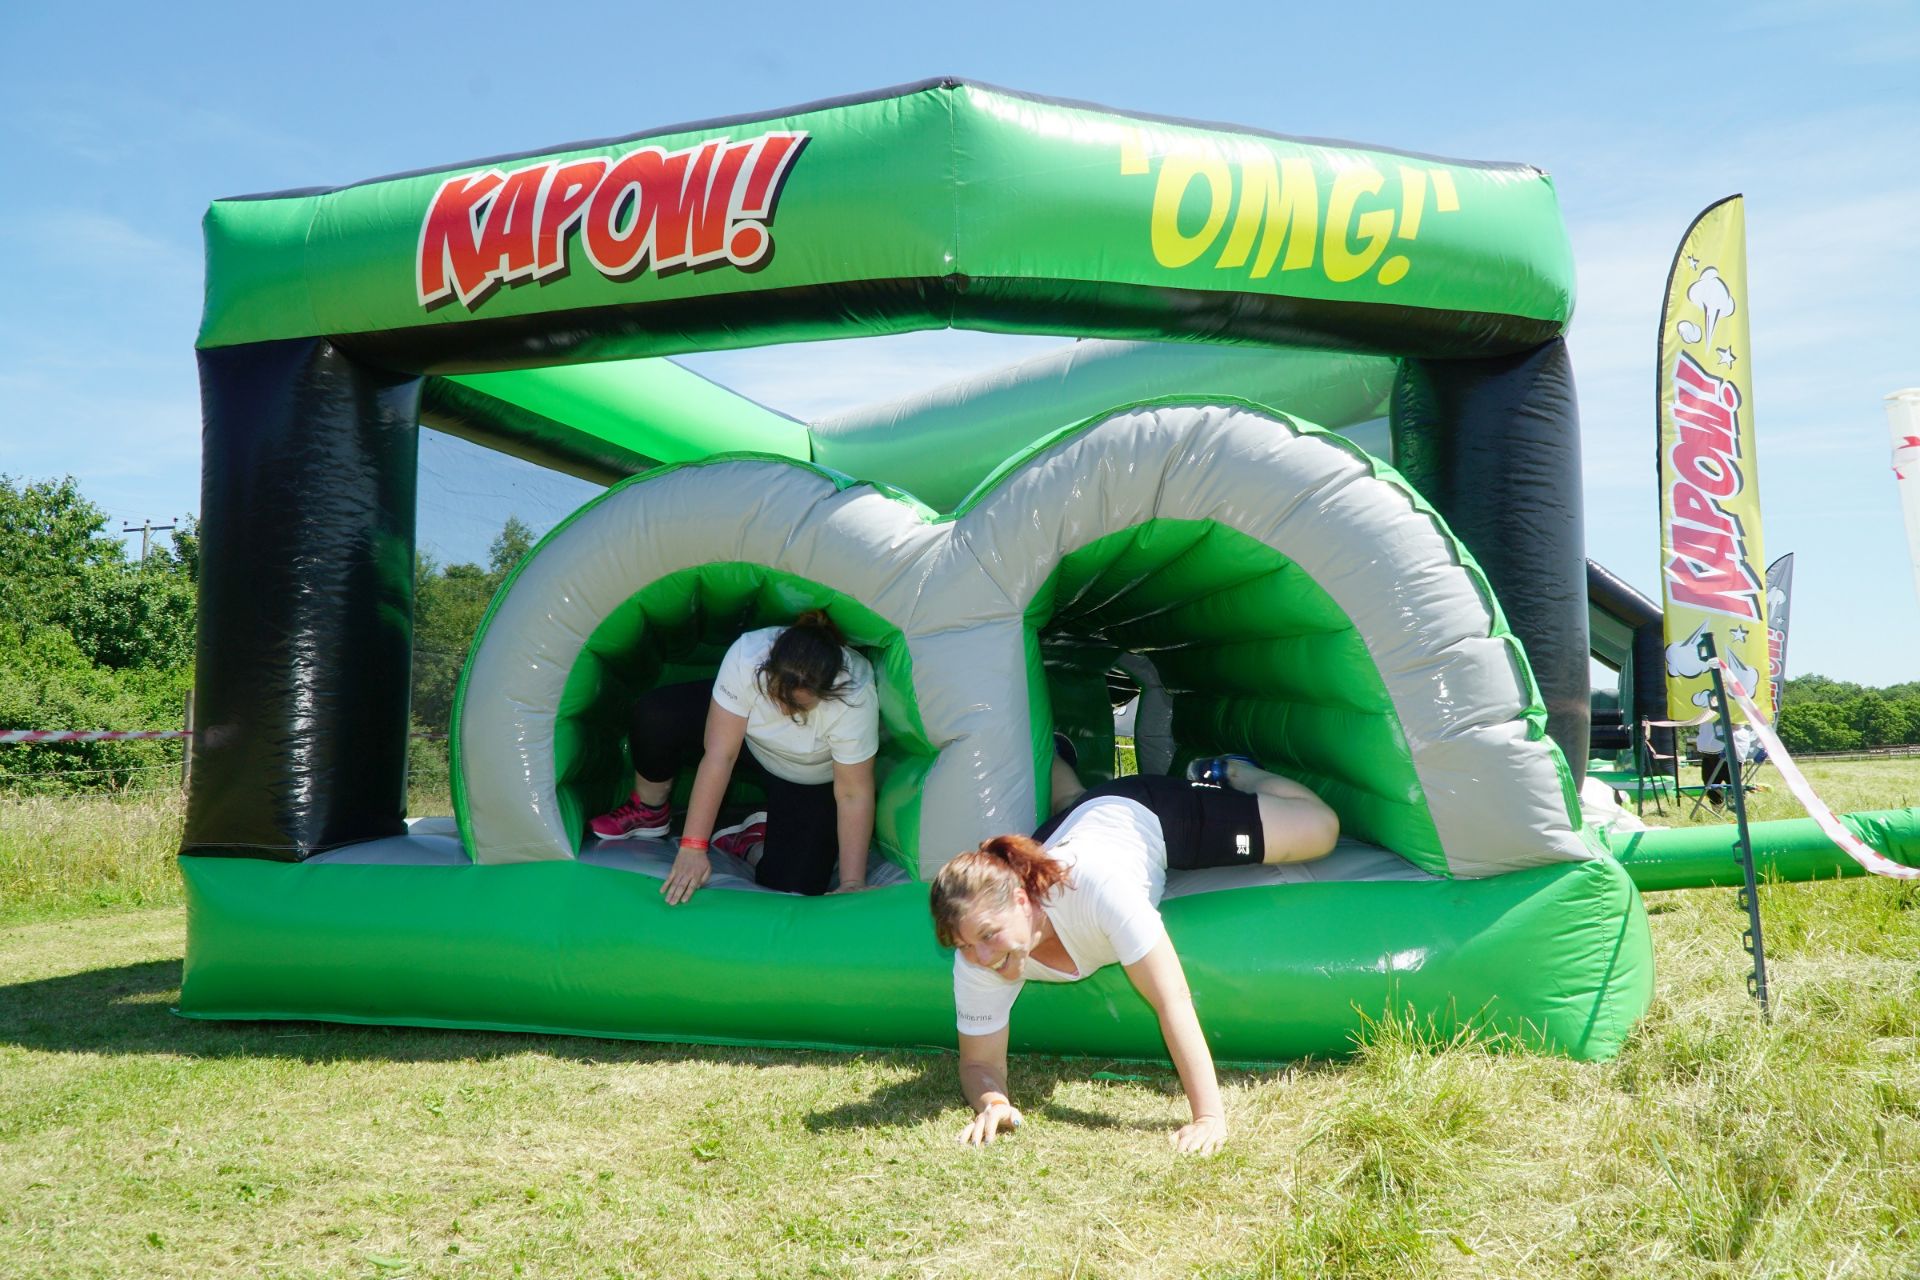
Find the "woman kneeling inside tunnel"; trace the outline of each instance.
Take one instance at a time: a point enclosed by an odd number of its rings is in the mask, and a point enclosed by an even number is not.
[[[1193,1120],[1170,1135],[1178,1151],[1211,1155],[1225,1141],[1226,1121],[1213,1063],[1181,966],[1158,911],[1169,869],[1309,861],[1331,852],[1338,835],[1338,816],[1303,785],[1230,757],[1198,763],[1190,773],[1221,785],[1154,776],[1120,778],[1082,793],[1031,837],[997,836],[947,863],[933,882],[931,904],[937,940],[957,950],[954,972],[961,1086],[976,1115],[959,1136],[964,1143],[982,1144],[1022,1122],[1006,1088],[1011,1009],[1026,979],[1070,983],[1117,962],[1158,1017],[1165,1043],[1188,1098]]]
[[[681,769],[698,762],[678,851],[662,891],[670,904],[684,903],[710,878],[709,845],[749,860],[762,887],[813,895],[830,891],[843,892],[864,889],[874,816],[874,762],[879,740],[878,696],[871,663],[850,648],[824,611],[805,612],[789,627],[746,632],[728,649],[714,681],[660,686],[643,695],[633,709],[630,746],[637,775],[629,801],[590,822],[590,830],[602,840],[666,836],[671,821],[667,797]],[[768,810],[720,833],[713,830],[729,781],[737,771],[765,786]]]

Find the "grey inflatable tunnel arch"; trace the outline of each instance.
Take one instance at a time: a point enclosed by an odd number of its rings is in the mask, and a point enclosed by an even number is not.
[[[792,461],[739,455],[645,473],[596,498],[543,540],[504,585],[478,635],[456,707],[456,807],[467,852],[483,864],[572,858],[587,816],[623,793],[621,726],[627,700],[653,683],[706,672],[738,633],[823,605],[874,658],[882,685],[883,745],[877,838],[884,854],[923,878],[983,836],[1035,825],[1049,729],[1119,654],[1144,656],[1169,692],[1179,753],[1245,750],[1309,784],[1339,810],[1346,835],[1387,848],[1431,875],[1470,878],[1594,856],[1580,835],[1571,782],[1525,661],[1477,567],[1441,521],[1392,471],[1341,439],[1270,410],[1238,403],[1155,403],[1119,409],[1045,440],[1008,462],[951,515],[939,516],[904,495]]]

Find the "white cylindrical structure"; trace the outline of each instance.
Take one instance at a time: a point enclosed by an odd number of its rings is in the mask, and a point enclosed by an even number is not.
[[[1891,393],[1885,401],[1893,447],[1892,462],[1903,510],[1909,555],[1914,577],[1916,595],[1920,597],[1920,388],[1910,388]]]

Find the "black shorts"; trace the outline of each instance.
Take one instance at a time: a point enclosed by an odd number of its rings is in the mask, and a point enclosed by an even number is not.
[[[1066,810],[1052,818],[1034,834],[1043,844],[1073,811],[1092,800],[1104,797],[1119,797],[1135,801],[1153,813],[1161,825],[1170,870],[1258,864],[1264,861],[1264,833],[1255,795],[1154,774],[1120,777],[1087,790]]]

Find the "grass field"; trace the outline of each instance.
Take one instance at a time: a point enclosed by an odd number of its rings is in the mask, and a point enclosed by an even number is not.
[[[181,820],[178,800],[152,796],[115,801],[0,802],[0,1277],[819,1276],[1920,1276],[1920,888],[1880,881],[1770,886],[1762,894],[1776,1011],[1769,1026],[1749,1000],[1732,891],[1688,891],[1649,898],[1660,978],[1653,1011],[1620,1057],[1600,1065],[1426,1043],[1387,1024],[1349,1061],[1225,1075],[1232,1145],[1213,1161],[1175,1160],[1164,1136],[1185,1114],[1171,1071],[1110,1062],[1019,1058],[1013,1074],[1030,1123],[1016,1138],[976,1152],[952,1144],[964,1118],[949,1056],[840,1056],[300,1024],[196,1024],[168,1015],[179,985],[183,922],[171,856]],[[1843,810],[1920,804],[1920,762],[1815,765],[1814,782]]]
[[[1920,756],[1874,760],[1808,760],[1803,768],[1818,794],[1837,813],[1920,807]],[[1750,821],[1804,818],[1803,812],[1774,768],[1763,765],[1752,774],[1755,787],[1748,795],[1748,814]],[[1649,824],[1675,826],[1732,825],[1731,808],[1719,813],[1703,806],[1695,816],[1693,796],[1683,796],[1677,807],[1671,797],[1664,802],[1664,814],[1656,810],[1649,795],[1645,817]],[[1684,768],[1681,781],[1690,787],[1700,781],[1698,768]],[[1626,807],[1636,809],[1631,800]]]

